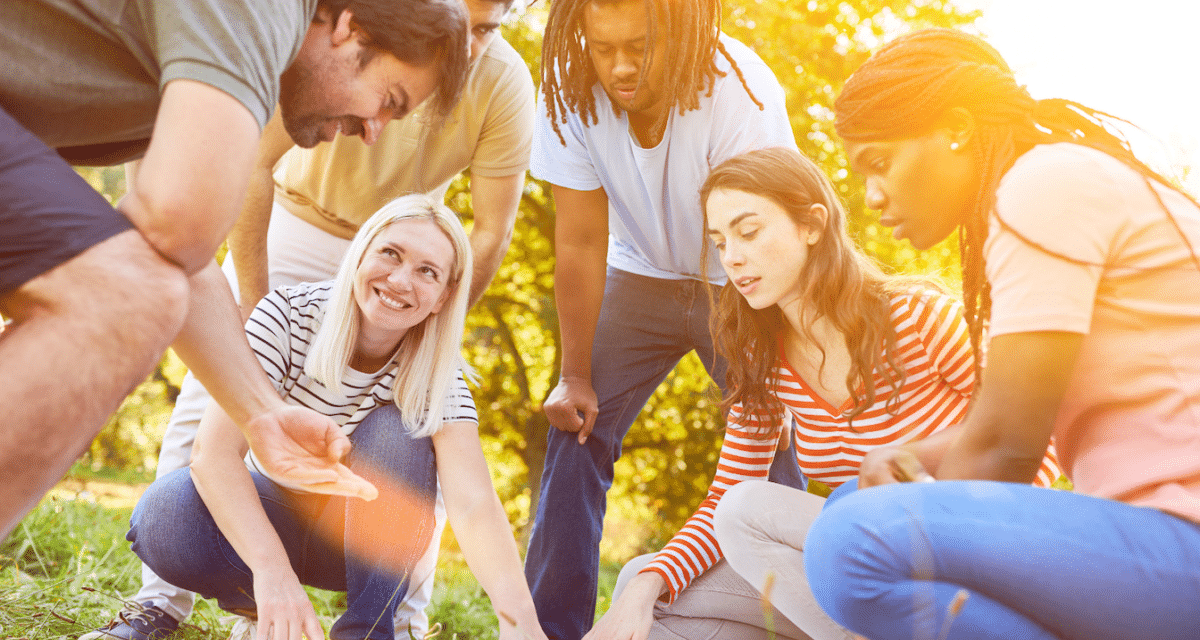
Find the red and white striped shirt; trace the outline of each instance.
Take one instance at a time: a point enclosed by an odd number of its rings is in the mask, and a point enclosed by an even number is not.
[[[907,374],[893,415],[887,405],[893,388],[884,377],[876,373],[876,401],[850,422],[845,416],[854,400],[837,409],[820,397],[792,369],[781,352],[776,370],[778,381],[773,392],[780,402],[780,424],[791,414],[798,465],[806,476],[834,488],[856,477],[862,459],[870,449],[922,439],[964,418],[975,383],[974,362],[961,304],[949,296],[920,288],[892,295],[891,318],[897,334],[896,355]],[[765,437],[749,418],[744,420],[741,405],[731,407],[715,476],[708,495],[691,518],[643,571],[655,571],[666,580],[672,602],[689,583],[723,557],[713,533],[712,516],[717,504],[728,489],[741,481],[767,479],[776,449],[777,437]],[[1049,486],[1060,474],[1051,448],[1038,474],[1037,485]]]

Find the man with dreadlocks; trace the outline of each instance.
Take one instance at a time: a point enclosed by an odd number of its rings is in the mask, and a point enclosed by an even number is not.
[[[605,498],[624,436],[649,396],[684,354],[695,350],[716,382],[724,382],[724,364],[715,353],[707,330],[709,287],[702,275],[703,225],[698,192],[711,167],[741,152],[775,145],[796,149],[781,88],[770,70],[750,49],[720,32],[720,0],[557,0],[551,8],[543,44],[542,112],[536,128],[531,172],[552,183],[556,206],[556,293],[563,348],[561,378],[544,405],[551,425],[542,488],[525,568],[544,629],[551,638],[579,640],[593,624]],[[794,486],[801,481],[793,459],[772,476]],[[714,257],[706,273],[724,275]]]

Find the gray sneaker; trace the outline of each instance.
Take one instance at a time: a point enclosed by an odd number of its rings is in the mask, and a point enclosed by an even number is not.
[[[104,626],[81,636],[77,640],[162,640],[169,637],[178,629],[179,621],[155,606],[132,602],[126,604],[113,620]]]

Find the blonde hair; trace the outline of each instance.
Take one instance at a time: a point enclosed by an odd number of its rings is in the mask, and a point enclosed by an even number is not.
[[[444,401],[460,369],[467,368],[460,354],[472,272],[472,255],[467,235],[455,214],[443,204],[425,194],[413,194],[396,198],[381,208],[361,227],[348,248],[335,277],[326,311],[312,345],[304,369],[309,377],[335,391],[340,391],[342,376],[349,364],[357,342],[361,313],[353,293],[355,273],[375,236],[394,223],[403,220],[429,220],[439,227],[453,245],[455,254],[447,285],[447,302],[439,312],[432,314],[405,334],[398,348],[393,389],[395,403],[413,437],[430,437],[441,428]]]

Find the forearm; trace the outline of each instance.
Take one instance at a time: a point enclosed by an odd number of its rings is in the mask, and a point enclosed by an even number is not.
[[[276,165],[294,145],[283,124],[277,108],[276,113],[264,128],[239,217],[227,239],[229,248],[228,258],[232,259],[237,275],[240,303],[245,318],[258,302],[269,290],[268,233],[273,206],[275,185],[273,176]]]
[[[971,479],[989,480],[1027,484],[1033,482],[1042,463],[1044,453],[1035,455],[1024,451],[1019,447],[1009,447],[999,438],[989,436],[993,431],[959,429],[955,432],[956,437],[946,446],[942,460],[937,469],[936,478],[940,480]]]
[[[606,247],[598,250],[592,246],[561,247],[557,249],[558,258],[555,269],[556,306],[559,319],[562,342],[562,362],[561,377],[575,377],[591,381],[591,361],[593,341],[603,299],[606,277]]]
[[[498,230],[484,229],[477,226],[472,231],[470,238],[474,260],[469,303],[473,306],[482,298],[496,274],[506,254],[512,238],[511,228]]]
[[[256,488],[243,460],[244,442],[234,426],[219,407],[211,406],[206,410],[189,469],[196,489],[219,528],[239,556],[254,573],[290,571],[290,563],[282,543],[264,511]],[[214,426],[214,421],[223,421],[222,425]]]
[[[253,417],[282,406],[283,402],[252,351],[246,339],[240,315],[227,282],[214,260],[209,266],[189,279],[189,312],[183,328],[173,345],[178,355],[239,427],[245,428],[246,423]]]
[[[274,181],[269,171],[259,168],[251,178],[242,212],[228,237],[228,259],[233,260],[239,291],[238,303],[245,317],[269,290],[267,235],[273,203]]]
[[[489,597],[499,617],[519,621],[531,615],[536,619],[532,599],[523,571],[518,550],[511,527],[500,501],[493,492],[491,496],[480,499],[463,512],[449,519],[466,562],[479,583]]]
[[[914,454],[923,467],[934,477],[939,477],[938,470],[947,450],[961,431],[961,423],[943,429],[924,439],[906,443],[900,446]]]

